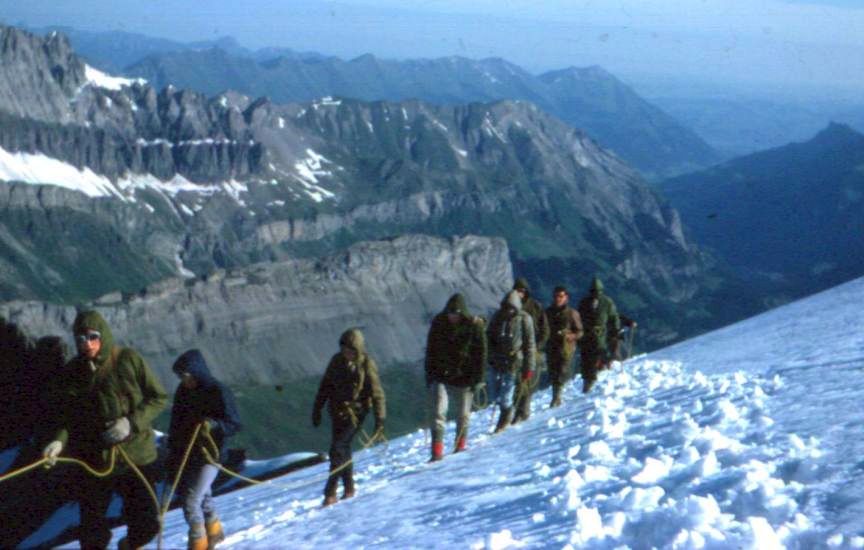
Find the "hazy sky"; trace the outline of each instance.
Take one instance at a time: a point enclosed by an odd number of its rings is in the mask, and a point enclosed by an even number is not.
[[[499,56],[535,71],[572,66],[600,65],[626,79],[650,81],[673,90],[679,81],[697,80],[726,85],[741,84],[765,90],[842,90],[863,95],[864,89],[864,0],[419,0],[341,0],[334,2],[319,0],[0,0],[0,17],[7,23],[33,26],[66,25],[89,30],[122,30],[188,41],[231,35],[248,47],[278,46],[350,57],[368,52],[391,58],[461,55],[475,58]]]

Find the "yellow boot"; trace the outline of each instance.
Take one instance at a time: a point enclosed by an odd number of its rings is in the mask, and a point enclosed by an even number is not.
[[[188,537],[188,543],[187,550],[206,550],[209,548],[208,537],[206,531],[205,526],[200,524],[194,524],[190,526]]]
[[[224,532],[221,523],[218,518],[214,518],[206,523],[206,530],[208,542],[207,550],[212,550],[218,544],[225,540]]]

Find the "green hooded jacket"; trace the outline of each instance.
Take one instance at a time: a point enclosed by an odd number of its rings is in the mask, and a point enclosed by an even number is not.
[[[428,335],[426,352],[425,367],[427,384],[434,382],[460,387],[470,387],[484,381],[484,371],[487,358],[487,342],[483,320],[470,315],[462,295],[457,293],[449,299],[443,311],[433,319]],[[449,313],[459,314],[459,319],[455,324],[451,324],[448,318]]]
[[[340,345],[357,351],[357,359],[350,363],[341,352],[335,354],[330,360],[316,394],[313,412],[319,413],[326,403],[331,417],[346,415],[350,412],[359,416],[364,414],[370,407],[374,408],[375,419],[384,420],[386,416],[385,396],[380,380],[376,363],[366,352],[364,337],[359,329],[349,329],[340,336]]]
[[[605,293],[603,285],[599,278],[595,277],[588,294],[579,303],[578,310],[585,332],[580,342],[581,351],[585,353],[606,352],[610,350],[610,339],[616,338],[620,328],[620,321],[615,304]]]
[[[103,441],[102,435],[113,421],[125,416],[130,420],[131,436],[119,445],[136,465],[147,465],[157,458],[154,432],[151,424],[167,405],[168,397],[161,384],[140,355],[132,349],[116,346],[109,326],[97,311],[79,312],[72,327],[76,336],[92,329],[101,333],[101,349],[93,362],[79,355],[65,365],[63,378],[57,381],[57,395],[59,410],[54,438],[67,445],[71,454],[99,466],[95,461],[108,462],[111,446]]]

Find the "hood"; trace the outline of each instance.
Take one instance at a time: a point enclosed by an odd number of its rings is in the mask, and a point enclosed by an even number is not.
[[[203,354],[197,349],[192,349],[183,353],[175,362],[172,367],[173,372],[179,375],[184,372],[190,373],[195,379],[199,383],[204,386],[214,385],[216,382],[207,365]]]
[[[501,305],[508,305],[518,311],[522,310],[522,300],[519,294],[516,290],[511,290],[506,296],[504,301]]]
[[[526,278],[520,277],[516,279],[512,290],[522,290],[526,293],[526,298],[530,296],[531,292],[529,284]]]
[[[458,313],[467,317],[469,314],[464,297],[461,293],[456,293],[450,297],[442,313],[448,314],[449,313]]]
[[[354,350],[361,356],[365,354],[365,340],[361,331],[356,328],[345,331],[341,336],[339,342],[340,346],[344,346]]]
[[[96,358],[96,362],[104,365],[109,358],[115,345],[112,332],[109,326],[100,313],[93,311],[83,311],[78,313],[73,324],[73,335],[77,337],[78,335],[83,334],[90,330],[98,331],[101,336],[101,347],[99,353]]]
[[[602,282],[599,278],[595,276],[592,282],[591,286],[589,290],[592,294],[602,295],[604,291],[604,286]]]

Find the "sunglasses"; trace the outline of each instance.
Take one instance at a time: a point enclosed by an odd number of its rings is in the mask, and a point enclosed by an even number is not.
[[[83,343],[95,341],[101,339],[101,333],[94,331],[83,334],[76,335],[76,341],[79,343]]]

